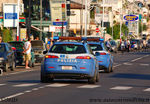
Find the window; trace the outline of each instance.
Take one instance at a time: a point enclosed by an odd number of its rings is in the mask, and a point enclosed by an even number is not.
[[[56,53],[69,54],[77,54],[86,53],[85,47],[82,45],[68,44],[56,44],[55,46],[54,44],[49,52]]]
[[[102,45],[94,44],[89,44],[93,52],[94,51],[102,51],[104,49],[100,46]]]

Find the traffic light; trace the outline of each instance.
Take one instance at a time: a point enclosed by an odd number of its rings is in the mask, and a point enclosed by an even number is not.
[[[68,3],[66,3],[67,5],[67,16],[70,16],[70,0],[65,1]]]

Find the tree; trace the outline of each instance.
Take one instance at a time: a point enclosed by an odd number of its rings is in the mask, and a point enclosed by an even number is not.
[[[116,39],[120,39],[120,25],[121,24],[117,23],[113,26],[113,38]],[[126,37],[129,31],[127,26],[124,24],[122,24],[122,32],[124,37]],[[112,36],[112,27],[108,27],[106,31],[108,31],[106,32]]]
[[[2,33],[3,42],[8,42],[13,40],[12,37],[12,31],[8,29],[4,29],[3,28]]]

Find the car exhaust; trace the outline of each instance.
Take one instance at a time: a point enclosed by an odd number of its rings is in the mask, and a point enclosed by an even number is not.
[[[0,70],[0,76],[4,75],[3,74],[3,70],[1,68]]]

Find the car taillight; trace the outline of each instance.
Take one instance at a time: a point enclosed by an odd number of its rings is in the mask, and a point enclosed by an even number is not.
[[[76,57],[76,59],[91,59],[91,57],[89,56],[80,56]]]
[[[45,58],[58,58],[58,56],[52,55],[46,55]]]
[[[99,54],[101,55],[106,55],[106,53],[104,52],[102,53]]]

